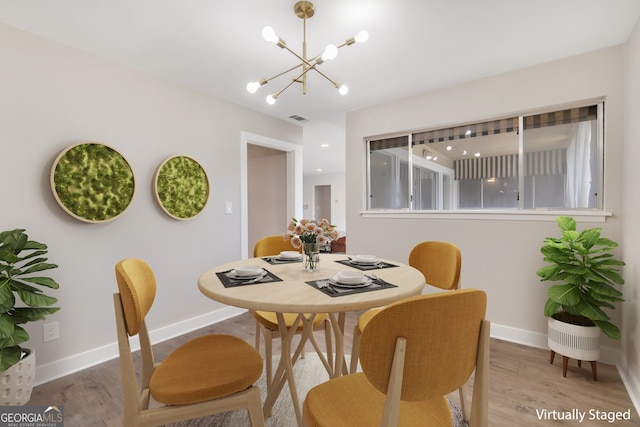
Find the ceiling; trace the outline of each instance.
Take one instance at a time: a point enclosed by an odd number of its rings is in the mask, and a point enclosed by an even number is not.
[[[343,124],[345,112],[461,83],[622,43],[627,39],[640,14],[639,0],[315,0],[315,16],[307,20],[307,49],[309,58],[320,54],[327,44],[341,44],[364,28],[369,31],[369,41],[340,49],[338,57],[319,66],[326,75],[350,87],[348,95],[340,96],[330,83],[317,73],[309,74],[307,95],[303,95],[299,83],[288,88],[273,106],[265,102],[266,95],[280,89],[296,76],[293,72],[275,80],[251,95],[245,88],[247,83],[275,75],[300,63],[292,54],[262,39],[261,30],[270,24],[293,51],[301,55],[303,21],[293,13],[294,0],[238,0],[232,1],[198,0],[0,0],[0,22],[22,29],[116,62],[305,127],[323,123]],[[314,156],[314,161],[305,162],[305,170],[315,170],[322,157]],[[294,114],[308,120],[300,123],[288,118]],[[339,147],[332,147],[326,154],[334,158]]]

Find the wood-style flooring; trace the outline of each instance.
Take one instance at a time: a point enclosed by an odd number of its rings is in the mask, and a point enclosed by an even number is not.
[[[557,356],[554,365],[549,364],[549,351],[492,339],[490,350],[489,421],[490,427],[541,426],[565,425],[572,426],[640,426],[640,419],[614,366],[598,363],[598,382],[593,382],[589,363],[585,363],[579,369],[576,362],[571,360],[566,379],[562,377],[562,358]],[[122,426],[122,411],[119,362],[115,359],[34,388],[29,405],[63,405],[66,427]],[[249,312],[236,317],[154,346],[158,361],[174,348],[189,339],[208,333],[226,333],[238,336],[253,344],[255,340],[255,323]],[[345,353],[350,351],[353,327],[357,314],[352,312],[347,318],[345,346]],[[611,422],[617,411],[622,417],[629,410],[630,420],[619,419]],[[567,415],[574,415],[584,414],[584,420],[566,419]],[[469,402],[472,388],[471,382],[466,387]],[[274,355],[280,351],[276,339],[274,343]],[[449,396],[456,401],[458,395],[456,391]],[[324,339],[318,339],[318,343],[322,345]]]

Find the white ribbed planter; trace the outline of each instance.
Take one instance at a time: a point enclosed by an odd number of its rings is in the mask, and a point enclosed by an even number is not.
[[[35,351],[24,349],[25,351],[29,351],[29,354],[5,371],[0,372],[1,377],[0,386],[0,406],[21,406],[26,404],[30,399],[34,382],[36,361],[35,356]]]
[[[599,340],[601,332],[600,328],[593,326],[583,326],[570,324],[559,321],[550,317],[548,320],[548,344],[550,349],[561,355],[581,361],[596,361],[599,359],[600,349]]]

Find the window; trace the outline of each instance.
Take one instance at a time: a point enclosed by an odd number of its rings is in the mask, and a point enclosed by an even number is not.
[[[423,131],[368,141],[368,179],[369,209],[456,210],[586,209],[601,209],[602,167],[602,116],[603,104],[593,105],[537,114],[503,118],[485,122],[440,129]]]

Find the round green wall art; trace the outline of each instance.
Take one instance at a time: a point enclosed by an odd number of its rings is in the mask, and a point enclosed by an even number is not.
[[[203,167],[195,160],[186,156],[174,156],[165,160],[158,168],[154,182],[154,188],[157,199],[162,209],[171,217],[182,220],[190,219],[196,216],[204,209],[209,197],[209,182]]]
[[[51,185],[55,199],[67,213],[79,220],[92,223],[111,221],[118,217],[129,207],[134,195],[135,185],[133,172],[129,164],[123,156],[115,150],[100,143],[92,142],[84,142],[69,147],[61,152],[54,162],[51,173]]]

